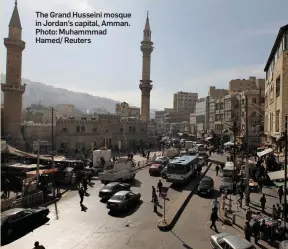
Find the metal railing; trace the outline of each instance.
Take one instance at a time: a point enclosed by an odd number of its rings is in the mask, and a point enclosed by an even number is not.
[[[43,201],[43,191],[40,191],[40,192],[30,195],[20,198],[14,201],[12,205],[12,208],[27,207],[29,207],[36,204],[44,202]]]

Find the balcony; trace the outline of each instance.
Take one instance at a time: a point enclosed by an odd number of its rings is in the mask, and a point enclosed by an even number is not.
[[[1,90],[4,92],[18,92],[23,94],[25,92],[26,86],[27,85],[18,85],[6,84],[2,83],[1,86]]]

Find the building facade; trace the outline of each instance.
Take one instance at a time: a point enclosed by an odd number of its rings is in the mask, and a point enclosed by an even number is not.
[[[135,117],[139,118],[140,116],[140,108],[132,106],[129,106],[129,104],[125,102],[121,102],[123,103],[117,103],[115,109],[115,114],[120,116],[123,117]]]
[[[211,86],[209,87],[208,96],[212,98],[221,97],[228,94],[229,91],[226,89],[218,89],[214,86]]]
[[[209,98],[209,130],[211,131],[213,130],[214,132],[215,128],[215,99],[213,98]]]
[[[4,44],[7,49],[6,79],[6,83],[1,83],[1,89],[4,94],[4,103],[3,118],[4,134],[9,136],[10,142],[20,147],[24,142],[21,132],[22,110],[22,95],[24,94],[26,86],[21,84],[22,68],[22,53],[25,48],[25,43],[22,39],[22,28],[21,24],[16,0],[12,16],[9,25],[9,31],[8,38],[4,38]]]
[[[137,143],[145,143],[147,136],[147,123],[136,119],[123,119],[117,115],[107,114],[100,114],[96,116],[77,118],[72,117],[65,119],[57,119],[55,133],[56,149],[66,149],[72,151],[76,149],[81,150],[87,150],[92,148],[99,148],[105,146],[109,148],[119,148],[119,143],[121,148],[121,149],[128,148],[132,148]]]
[[[282,135],[285,130],[285,116],[288,115],[288,25],[287,25],[280,28],[277,37],[273,46],[265,67],[264,70],[266,74],[265,97],[265,133],[269,142],[276,142],[278,138]]]
[[[229,82],[229,94],[237,92],[240,92],[250,90],[254,90],[260,88],[257,86],[261,85],[263,85],[265,84],[265,80],[263,79],[257,79],[256,77],[252,76],[250,76],[249,79],[234,79]]]
[[[191,113],[189,118],[190,128],[190,133],[193,135],[197,135],[197,119],[195,111],[194,113]]]
[[[191,113],[195,112],[195,108],[198,97],[198,93],[184,92],[181,91],[174,94],[173,101],[173,108],[175,113],[184,112]]]
[[[140,87],[141,93],[141,120],[147,122],[150,120],[150,93],[152,89],[152,81],[150,78],[151,58],[151,54],[154,48],[153,46],[153,42],[151,40],[151,32],[148,14],[147,12],[147,15],[145,27],[143,33],[143,40],[141,43],[141,50],[143,54],[142,65],[142,80],[140,80],[139,89]]]
[[[207,98],[202,98],[197,101],[196,104],[195,112],[196,118],[196,124],[197,134],[200,133],[205,132],[203,131],[209,130],[209,124],[208,126],[209,120],[209,115],[208,117],[209,112],[209,108],[208,110],[209,104],[209,97],[205,97]]]

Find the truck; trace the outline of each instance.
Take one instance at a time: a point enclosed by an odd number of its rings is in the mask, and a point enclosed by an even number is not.
[[[118,160],[112,163],[108,166],[106,168],[103,172],[99,173],[98,178],[102,183],[106,184],[110,182],[130,180],[132,180],[135,178],[136,174],[135,164],[134,160],[129,159],[126,157],[121,157],[123,158],[118,158]]]
[[[97,172],[102,172],[104,170],[105,166],[109,164],[111,161],[111,150],[107,150],[109,149],[103,147],[98,150],[94,150],[92,155],[93,159],[93,169],[94,167]],[[101,162],[101,158],[103,158],[105,162],[104,166]]]

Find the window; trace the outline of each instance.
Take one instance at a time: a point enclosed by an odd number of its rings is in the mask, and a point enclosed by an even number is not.
[[[256,104],[257,103],[257,99],[256,98],[252,98],[252,103]]]
[[[133,130],[134,133],[136,130],[134,126],[132,130]]]
[[[132,132],[132,127],[130,125],[129,130],[129,132]]]
[[[280,75],[276,80],[276,99],[279,95],[280,97],[280,90],[281,92],[280,88],[281,86],[280,79]]]
[[[76,132],[80,132],[80,126],[77,126],[76,128]]]
[[[275,120],[276,118],[275,123],[275,132],[279,132],[279,125],[280,119],[279,121],[280,114],[280,110],[279,110],[277,111],[276,112],[276,116]]]
[[[124,130],[122,129],[124,128],[120,128],[120,131],[122,134]]]
[[[82,126],[81,128],[81,132],[85,132],[85,126]]]
[[[93,128],[93,132],[96,133],[97,132],[97,128]]]

